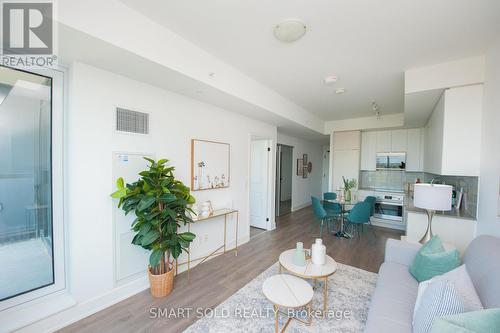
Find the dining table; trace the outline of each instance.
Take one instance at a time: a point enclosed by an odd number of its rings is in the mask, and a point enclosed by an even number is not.
[[[335,233],[334,235],[341,238],[352,238],[352,235],[345,231],[345,221],[344,214],[349,212],[351,210],[349,209],[345,209],[350,207],[352,208],[358,201],[354,199],[349,200],[351,201],[346,201],[342,199],[341,200],[335,199],[337,200],[324,200],[333,203],[337,203],[341,205],[341,211],[340,218],[341,216],[340,230]]]

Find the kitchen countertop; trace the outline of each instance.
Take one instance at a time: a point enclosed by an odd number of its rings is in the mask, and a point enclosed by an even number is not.
[[[400,189],[388,189],[374,188],[362,187],[364,188],[360,188],[357,190],[368,191],[380,192],[397,193],[404,193],[404,190]]]
[[[357,190],[366,191],[382,192],[393,193],[405,193],[404,204],[404,209],[411,212],[415,212],[419,213],[426,214],[426,210],[413,206],[413,200],[411,196],[402,189],[388,189],[374,188],[364,187]],[[465,219],[470,220],[478,220],[473,214],[463,210],[459,210],[453,209],[450,211],[436,211],[434,216],[445,216],[453,218]]]
[[[478,219],[468,212],[463,210],[459,210],[453,209],[449,211],[437,211],[435,212],[435,216],[444,216],[454,218],[470,220],[476,220]],[[408,211],[426,214],[426,210],[413,206],[413,199],[407,194],[405,194],[404,208]]]

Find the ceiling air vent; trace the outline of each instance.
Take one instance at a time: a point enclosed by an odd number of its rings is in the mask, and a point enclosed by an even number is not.
[[[144,134],[149,134],[149,114],[130,110],[122,108],[116,108],[116,129],[117,131],[133,133]]]

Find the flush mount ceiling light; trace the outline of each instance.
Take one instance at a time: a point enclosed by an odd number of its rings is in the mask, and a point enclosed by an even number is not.
[[[337,78],[338,79],[336,74],[331,74],[333,75],[330,75],[324,78],[324,81],[325,85],[329,85],[337,82]]]
[[[345,88],[337,88],[335,91],[336,94],[341,94],[345,93]]]
[[[303,37],[306,32],[307,26],[302,20],[293,18],[283,20],[277,24],[274,28],[274,34],[277,39],[283,42],[293,42]]]

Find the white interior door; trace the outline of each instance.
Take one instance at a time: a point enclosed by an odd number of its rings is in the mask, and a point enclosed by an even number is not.
[[[268,140],[253,140],[251,143],[250,170],[250,224],[251,226],[263,229],[268,229],[268,222],[269,218],[268,213],[269,167],[270,159],[269,144]]]

